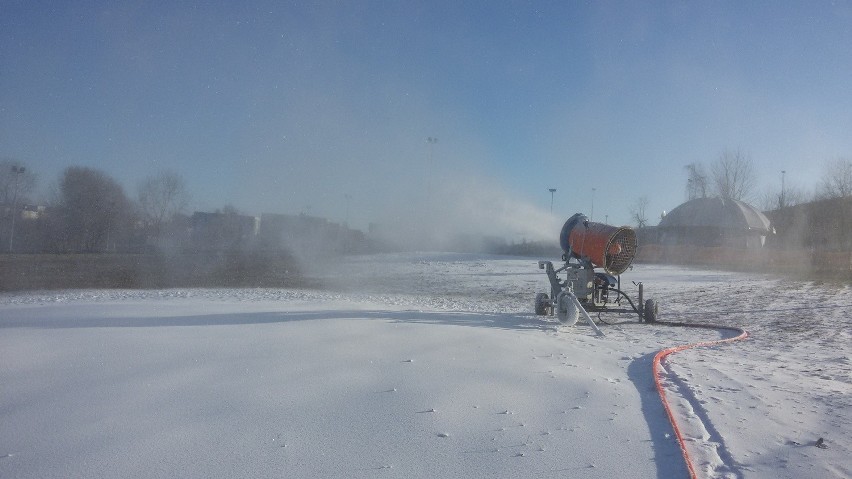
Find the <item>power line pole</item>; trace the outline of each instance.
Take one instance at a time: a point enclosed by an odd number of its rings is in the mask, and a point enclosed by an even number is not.
[[[12,216],[10,236],[9,245],[9,253],[11,254],[13,251],[13,245],[15,225],[16,215],[16,211],[17,207],[16,205],[18,189],[18,180],[19,176],[25,172],[25,167],[19,167],[13,164],[12,168],[12,172],[15,178],[14,183],[14,188],[12,208]]]

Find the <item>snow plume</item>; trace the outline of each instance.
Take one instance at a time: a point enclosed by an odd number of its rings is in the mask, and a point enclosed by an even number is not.
[[[549,241],[556,242],[558,237],[559,219],[530,203],[518,198],[489,178],[477,175],[452,175],[439,179],[426,186],[420,200],[392,206],[388,213],[388,222],[380,227],[378,234],[405,249],[438,250],[480,250],[498,244],[509,244],[527,241]]]

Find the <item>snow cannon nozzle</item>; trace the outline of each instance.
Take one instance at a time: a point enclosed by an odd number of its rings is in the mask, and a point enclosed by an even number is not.
[[[560,245],[567,258],[572,257],[582,260],[588,260],[593,266],[601,268],[613,275],[619,275],[629,267],[636,254],[637,248],[636,232],[631,228],[626,226],[617,227],[600,223],[592,222],[583,214],[577,213],[569,218],[565,223],[560,234]]]

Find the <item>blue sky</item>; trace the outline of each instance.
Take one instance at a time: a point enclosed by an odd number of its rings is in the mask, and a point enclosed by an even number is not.
[[[780,188],[781,169],[787,171],[787,184],[810,190],[820,177],[823,161],[852,155],[852,4],[845,2],[442,2],[20,2],[4,0],[0,2],[0,157],[21,161],[37,173],[44,192],[67,165],[97,167],[120,181],[132,197],[140,179],[168,168],[186,178],[194,209],[209,211],[229,203],[250,214],[304,212],[340,221],[347,219],[355,227],[430,217],[483,228],[501,224],[510,236],[550,235],[553,227],[575,212],[595,213],[595,219],[629,224],[629,212],[638,197],[647,196],[652,217],[685,201],[686,163],[714,161],[725,149],[738,149],[752,158],[758,174],[758,196],[767,188]],[[551,219],[549,187],[557,188]]]

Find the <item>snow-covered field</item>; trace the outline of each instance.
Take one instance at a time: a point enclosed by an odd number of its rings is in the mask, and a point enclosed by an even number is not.
[[[604,337],[596,337],[588,324],[566,327],[531,313],[534,294],[549,288],[535,260],[447,254],[407,254],[357,258],[317,270],[333,287],[328,291],[226,289],[70,291],[0,294],[0,478],[129,477],[644,477],[685,477],[688,471],[653,384],[652,359],[657,350],[676,345],[730,336],[731,332],[639,324],[632,316],[605,315]],[[746,328],[752,335],[747,341],[677,353],[666,360],[666,387],[700,477],[807,478],[852,477],[852,288],[843,284],[801,282],[764,276],[638,264],[621,277],[625,290],[636,294],[631,281],[644,281],[647,295],[661,302],[661,321],[714,322]]]

